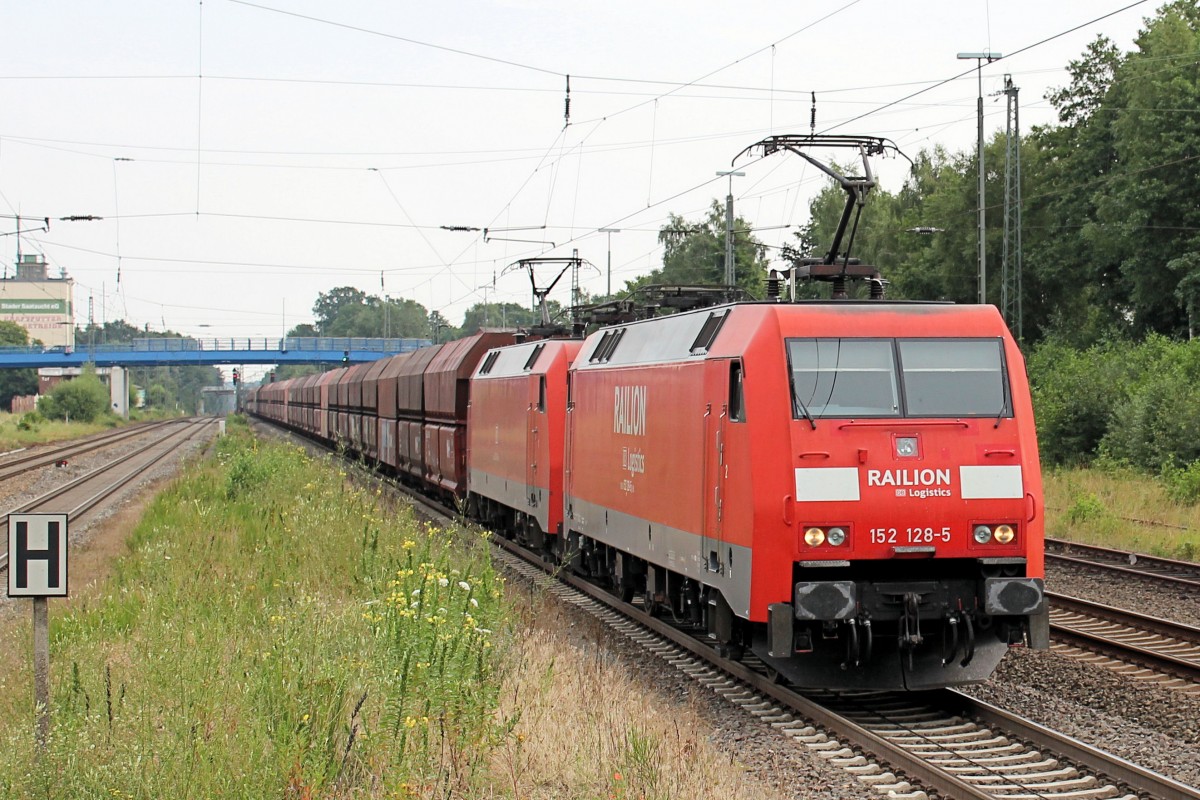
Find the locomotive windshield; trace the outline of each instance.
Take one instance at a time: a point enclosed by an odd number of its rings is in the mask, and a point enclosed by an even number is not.
[[[799,416],[805,407],[812,417],[894,416],[899,414],[899,405],[894,345],[891,340],[845,339],[802,339],[788,341],[789,362],[791,366],[794,403]]]
[[[793,417],[995,417],[1011,415],[1003,361],[1002,342],[998,339],[898,339],[826,338],[787,340],[787,350],[792,379]]]

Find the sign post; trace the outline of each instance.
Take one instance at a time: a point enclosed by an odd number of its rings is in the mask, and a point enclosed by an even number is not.
[[[36,727],[35,738],[39,751],[44,749],[48,740],[50,719],[48,612],[47,597],[66,597],[68,593],[67,567],[68,557],[68,515],[64,513],[29,513],[8,515],[8,597],[31,597],[33,601],[33,642]]]

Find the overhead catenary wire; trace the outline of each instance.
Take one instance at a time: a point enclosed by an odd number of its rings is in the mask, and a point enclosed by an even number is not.
[[[560,140],[555,152],[550,159],[544,159],[548,165],[555,158],[559,159],[559,163],[553,167],[554,173],[560,183],[569,173],[561,172],[562,162],[563,159],[574,158],[578,160],[577,164],[579,168],[576,172],[584,171],[591,173],[592,169],[583,170],[583,167],[588,163],[584,161],[584,156],[589,155],[593,152],[590,147],[591,142],[586,146],[569,147],[567,142]],[[299,220],[308,217],[318,218],[323,217],[337,217],[338,213],[330,214],[323,214],[317,209],[311,209],[318,212],[314,214],[305,214],[304,211],[311,210],[299,207],[294,209],[289,209],[281,208],[278,210],[284,213],[273,214],[257,215],[253,213],[247,214],[230,213],[227,218],[233,219],[241,217],[248,218],[254,218],[258,217],[267,218],[274,218],[282,222],[290,218]],[[552,197],[558,201],[559,206],[571,207],[574,205],[566,202],[570,196],[569,192],[565,191],[563,186],[559,185],[556,191],[551,183],[551,188],[553,192]],[[646,198],[647,202],[657,199],[654,193],[656,191],[660,194],[669,194],[679,188],[678,182],[674,182],[674,185],[664,185],[653,188]],[[775,86],[772,78],[771,84],[768,88],[770,95],[776,100],[786,96],[786,87]],[[644,146],[663,147],[667,139],[661,135],[663,131],[658,131],[657,135],[651,138],[650,144]],[[575,230],[574,219],[572,214],[571,225],[573,237],[577,240],[580,237],[586,237],[588,234],[584,226],[580,226],[580,230]],[[204,156],[204,170],[209,170],[208,164],[213,160],[209,157],[212,151],[205,148],[198,147],[197,152],[203,150]],[[248,211],[253,212],[259,210],[252,206],[248,207],[233,207],[232,205],[224,209],[229,212],[239,212]],[[554,216],[561,218],[557,221],[562,221],[563,212],[558,212],[555,214],[542,214],[543,222],[548,223],[554,222]],[[587,91],[584,85],[585,79],[580,78],[580,86],[572,86],[572,90],[578,93],[581,98]],[[588,191],[588,188],[577,179],[575,189],[575,197],[578,198],[582,192]],[[521,216],[526,212],[521,207],[527,203],[527,198],[522,198],[520,204],[514,208],[522,209],[519,212],[514,210],[513,217],[516,218]],[[209,76],[205,74],[208,71],[202,68],[197,70],[197,80],[198,84],[203,79],[206,84]],[[473,249],[480,246],[478,237],[468,237],[475,241],[463,242]],[[458,271],[457,264],[464,263],[460,260],[456,261],[453,258],[447,268]],[[741,193],[743,197],[757,196],[761,198],[766,195],[760,194],[755,195],[748,191]],[[414,226],[404,228],[397,227],[397,229],[417,231],[424,226]],[[795,195],[789,198],[792,201],[793,205],[799,201],[800,197],[800,193],[798,191]],[[781,188],[776,190],[771,186],[762,185],[764,189],[772,191],[787,191]],[[634,217],[638,222],[639,225],[645,219],[645,215],[640,217]],[[197,201],[195,212],[201,212],[200,204]],[[774,43],[772,47],[771,57],[775,58]],[[210,28],[215,32],[221,26],[217,25]],[[393,185],[398,187],[402,185],[393,179]],[[205,199],[211,196],[211,192],[205,192]],[[480,221],[472,219],[467,221],[478,224]],[[357,165],[349,168],[356,169],[360,169],[363,167]],[[218,18],[210,15],[209,22]],[[218,91],[211,96],[214,98],[221,93]],[[325,221],[335,223],[339,221],[331,219]],[[777,120],[772,117],[772,125],[776,124]],[[772,116],[776,110],[772,103]],[[215,139],[208,144],[216,144],[218,143]],[[212,11],[214,7],[210,4],[208,11]],[[406,191],[405,197],[407,203],[409,196]],[[551,236],[547,238],[558,239],[558,236]],[[634,205],[640,206],[642,204],[635,201]],[[213,211],[222,211],[218,208],[212,208]],[[263,210],[270,210],[268,206],[264,206]],[[354,224],[354,220],[347,220],[349,223]],[[561,83],[556,91],[561,91]],[[413,211],[418,211],[417,207],[413,206]],[[302,213],[287,213],[293,211],[298,211]],[[205,215],[198,213],[196,215],[200,217]],[[583,111],[583,104],[578,108]],[[599,145],[604,143],[594,140]],[[535,187],[534,195],[538,194]],[[215,43],[216,39],[214,34],[213,40]],[[186,199],[183,204],[187,206]],[[280,165],[283,166],[295,166],[293,165]],[[541,179],[535,177],[535,181]],[[698,85],[693,82],[692,86]],[[573,73],[571,77],[576,77]],[[212,185],[211,180],[208,185]],[[232,161],[235,159],[226,159]],[[546,205],[549,206],[549,200]],[[615,210],[619,212],[620,208]]]

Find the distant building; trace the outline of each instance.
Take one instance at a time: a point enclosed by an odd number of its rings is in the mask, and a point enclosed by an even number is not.
[[[112,411],[119,416],[129,418],[129,382],[127,370],[122,367],[97,367],[94,371],[98,379],[109,388]],[[80,376],[84,369],[77,367],[44,367],[38,369],[39,382],[38,396],[48,395],[54,387],[61,383]]]
[[[35,254],[17,255],[16,276],[0,278],[0,320],[12,320],[27,330],[31,341],[37,340],[47,347],[74,348],[73,280],[64,274],[58,278],[49,277],[47,263],[42,256]]]

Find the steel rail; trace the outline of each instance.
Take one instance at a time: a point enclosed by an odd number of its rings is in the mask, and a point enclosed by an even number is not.
[[[1165,675],[1177,677],[1195,684],[1200,684],[1200,628],[1157,618],[1081,599],[1047,592],[1051,613],[1051,633],[1056,640],[1090,651],[1142,666]],[[1082,618],[1071,619],[1070,614]]]
[[[953,689],[943,689],[945,693],[961,705],[965,713],[986,723],[1008,731],[1039,748],[1052,751],[1074,763],[1086,765],[1089,771],[1094,771],[1120,784],[1136,789],[1140,793],[1159,800],[1193,800],[1200,797],[1200,790],[1115,756],[1078,740]]]
[[[1059,609],[1069,612],[1087,615],[1119,624],[1183,641],[1200,643],[1200,627],[1190,625],[1160,618],[1080,598],[1046,591],[1046,595],[1052,610]]]
[[[12,510],[8,513],[23,513],[35,511],[50,501],[92,481],[117,467],[128,463],[156,447],[163,447],[162,452],[118,480],[107,484],[98,491],[68,511],[68,522],[76,521],[106,498],[139,476],[141,472],[159,462],[182,444],[195,436],[213,422],[211,418],[190,418],[186,426],[98,468]],[[8,519],[6,514],[0,517],[0,539],[7,543]],[[6,551],[0,554],[0,570],[7,569],[10,554]]]
[[[1192,589],[1200,589],[1200,564],[1119,550],[1095,545],[1083,544],[1047,538],[1045,558],[1049,562],[1053,561],[1180,585]]]
[[[116,444],[127,439],[137,437],[169,425],[177,424],[183,420],[166,420],[139,424],[104,432],[53,447],[49,450],[44,450],[0,462],[0,481],[23,473],[28,470],[51,464],[68,457],[72,457]],[[9,454],[0,454],[1,458]]]

